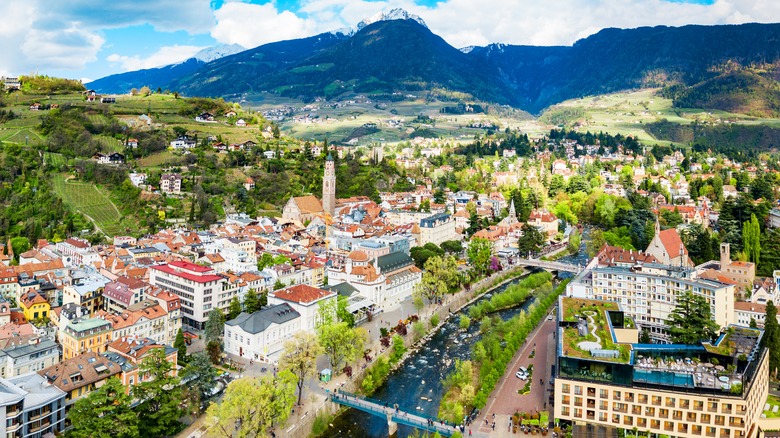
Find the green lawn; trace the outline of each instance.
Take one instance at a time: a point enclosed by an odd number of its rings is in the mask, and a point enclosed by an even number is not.
[[[53,178],[53,185],[55,190],[65,203],[85,215],[92,219],[96,226],[101,229],[104,233],[110,236],[126,234],[125,228],[130,224],[125,224],[119,211],[106,195],[92,184],[77,182],[66,182],[64,175],[58,175]]]
[[[780,398],[769,394],[765,403],[770,405],[768,410],[764,410],[761,414],[765,414],[767,418],[780,418],[780,409],[776,412],[772,412],[774,406],[780,406]],[[760,408],[763,409],[763,407]]]

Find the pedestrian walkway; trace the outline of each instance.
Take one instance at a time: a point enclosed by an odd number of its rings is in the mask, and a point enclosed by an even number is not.
[[[387,403],[339,390],[331,395],[331,400],[336,403],[363,411],[389,420],[396,423],[411,426],[430,433],[434,433],[438,432],[440,435],[448,437],[453,435],[457,428],[447,424],[443,421],[435,418],[428,418],[404,411],[398,409],[397,406],[388,406]]]

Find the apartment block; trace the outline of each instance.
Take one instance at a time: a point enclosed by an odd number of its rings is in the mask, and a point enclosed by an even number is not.
[[[46,379],[37,374],[33,373],[7,379],[0,377],[0,418],[5,419],[0,422],[0,436],[11,437],[40,438],[46,436],[53,436],[63,430],[65,423],[65,401],[66,393],[58,388],[49,384]]]
[[[204,328],[209,312],[217,307],[218,295],[226,284],[225,277],[216,274],[213,269],[184,261],[177,261],[164,265],[153,266],[150,270],[150,283],[154,286],[164,289],[179,296],[181,303],[181,311],[184,324],[200,329]]]

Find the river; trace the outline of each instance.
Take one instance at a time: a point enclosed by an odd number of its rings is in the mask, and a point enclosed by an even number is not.
[[[442,380],[453,368],[455,359],[469,360],[472,345],[481,338],[478,323],[474,322],[466,332],[459,332],[459,316],[456,315],[445,323],[422,348],[409,356],[402,366],[388,376],[387,381],[370,398],[386,401],[391,406],[397,403],[400,409],[430,417],[437,417],[439,405],[444,392]],[[353,409],[349,409],[333,420],[333,426],[323,436],[328,437],[368,437],[375,438],[386,437],[388,432],[386,419],[375,416]],[[496,313],[504,320],[509,319],[535,302],[536,297],[532,295],[520,306]],[[459,314],[467,314],[470,307],[485,299],[489,299],[493,293],[504,291],[508,285],[522,281],[523,276],[495,288],[470,305],[464,308]],[[406,437],[414,430],[410,426],[398,425],[398,438]]]
[[[465,333],[458,330],[459,316],[456,315],[441,327],[421,349],[411,355],[395,372],[391,373],[387,380],[370,398],[385,401],[391,406],[397,403],[400,409],[431,417],[437,417],[439,405],[444,392],[442,380],[453,368],[455,359],[469,360],[472,345],[481,338],[478,323],[473,323]],[[353,409],[349,409],[333,420],[333,426],[326,431],[324,437],[359,437],[382,438],[387,437],[387,423],[385,419]],[[586,252],[586,240],[589,236],[589,229],[585,228],[579,254],[562,257],[557,261],[584,266],[589,261]],[[508,285],[519,282],[524,276],[515,279],[488,292],[475,302],[461,310],[460,314],[467,314],[470,307],[485,299],[490,299],[493,293],[504,291]],[[535,302],[536,298],[533,294],[523,305],[497,313],[504,320],[511,318]],[[401,438],[409,436],[414,430],[410,427],[399,424],[397,437]]]

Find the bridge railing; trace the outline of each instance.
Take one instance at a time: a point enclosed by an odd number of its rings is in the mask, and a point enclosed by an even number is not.
[[[387,403],[341,390],[338,390],[331,395],[331,400],[337,403],[351,407],[375,415],[383,417],[390,417],[394,422],[421,429],[431,432],[438,432],[442,435],[446,436],[450,436],[454,433],[455,428],[448,425],[444,425],[442,421],[432,417],[424,417],[399,410],[393,406],[385,406]],[[431,419],[431,423],[426,422]]]

